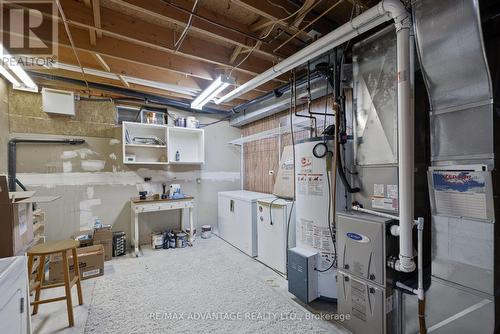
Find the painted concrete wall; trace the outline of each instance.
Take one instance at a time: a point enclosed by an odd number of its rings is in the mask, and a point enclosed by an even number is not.
[[[161,184],[179,183],[184,193],[194,196],[196,201],[194,219],[199,232],[201,225],[208,224],[217,227],[217,191],[240,189],[240,151],[226,143],[240,136],[240,130],[229,126],[227,121],[205,127],[205,166],[131,167],[122,163],[121,127],[115,125],[115,108],[111,102],[99,102],[77,101],[77,117],[49,116],[41,111],[41,98],[39,94],[10,91],[10,125],[14,136],[45,138],[83,138],[87,143],[78,146],[18,144],[18,178],[31,190],[37,190],[38,195],[62,195],[58,201],[42,205],[47,213],[46,235],[48,239],[59,239],[67,237],[76,231],[86,228],[92,224],[95,217],[99,217],[103,223],[113,224],[114,230],[123,230],[130,236],[130,197],[138,197],[138,191],[143,189],[161,192]],[[180,225],[180,212],[145,213],[141,220],[141,242],[149,242],[150,232]],[[201,123],[213,122],[213,118],[199,116]],[[144,182],[144,177],[152,177],[152,182]],[[181,111],[169,110],[181,116]]]
[[[8,153],[7,147],[9,131],[8,112],[9,112],[8,105],[8,83],[1,79],[0,80],[0,174],[6,174],[8,170],[8,163],[7,161]]]

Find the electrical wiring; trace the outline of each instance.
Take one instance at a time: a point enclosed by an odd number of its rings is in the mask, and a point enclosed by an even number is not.
[[[69,41],[76,59],[81,70],[82,78],[85,82],[88,93],[90,96],[91,90],[90,92],[89,84],[86,78],[83,66],[81,62],[78,54],[76,50],[74,41],[68,25],[68,20],[67,20],[61,4],[59,0],[56,0],[56,4],[61,15],[61,16],[66,33],[68,36]]]
[[[272,212],[272,206],[274,203],[276,201],[282,198],[279,197],[277,197],[270,202],[269,215],[270,221],[270,225],[273,225]]]
[[[274,21],[270,28],[264,36],[259,37],[260,40],[263,40],[267,38],[271,33],[274,29],[278,23],[283,22],[291,18],[298,13],[299,13],[302,7],[298,9],[293,13],[286,17],[285,18]],[[250,56],[256,48],[260,46],[262,42],[261,41],[257,41],[254,46],[253,46],[245,57],[236,65],[232,67],[229,73],[229,76],[231,76],[232,72],[244,63]]]

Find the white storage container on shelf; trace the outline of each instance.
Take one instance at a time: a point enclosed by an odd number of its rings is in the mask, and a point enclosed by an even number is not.
[[[272,198],[276,196],[269,194],[241,190],[239,191],[218,192],[218,235],[231,244],[251,256],[257,256],[257,201],[261,199]]]
[[[168,127],[167,132],[168,160],[169,164],[189,164],[193,165],[200,164],[204,164],[205,160],[204,139],[204,130],[196,128],[172,127]]]
[[[256,212],[257,214],[257,236],[258,254],[257,259],[272,268],[284,274],[286,273],[286,263],[287,241],[289,249],[295,247],[295,213],[293,201],[276,198],[258,199]]]

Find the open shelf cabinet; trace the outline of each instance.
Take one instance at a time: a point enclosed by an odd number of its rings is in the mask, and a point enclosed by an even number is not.
[[[129,122],[123,122],[122,127],[123,159],[123,164],[134,165],[198,165],[204,163],[204,129],[199,129],[185,128]]]

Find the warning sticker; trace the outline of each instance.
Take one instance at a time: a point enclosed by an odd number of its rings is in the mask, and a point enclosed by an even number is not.
[[[372,197],[372,208],[385,210],[390,211],[397,211],[398,207],[398,200],[393,198],[377,197]]]
[[[387,185],[387,197],[390,198],[394,199],[398,199],[398,185]]]
[[[374,187],[373,196],[381,197],[385,197],[385,188],[384,184],[374,184]]]
[[[302,173],[297,175],[297,190],[298,194],[302,195],[311,196],[324,196],[324,188],[325,188],[323,180],[324,180],[324,174],[320,173]]]
[[[334,258],[334,253],[333,244],[329,228],[326,226],[319,226],[312,221],[307,219],[301,218],[299,224],[300,222],[300,228],[299,230],[301,243],[317,250],[320,252],[320,256],[321,268],[328,268],[331,264]]]

